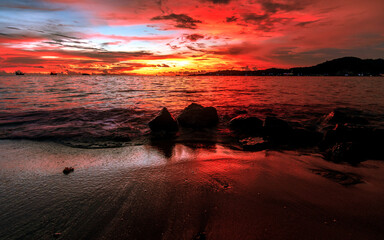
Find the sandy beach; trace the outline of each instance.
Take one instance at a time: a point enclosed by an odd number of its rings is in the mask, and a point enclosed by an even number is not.
[[[166,154],[157,147],[147,145],[105,149],[79,149],[49,142],[18,141],[2,140],[0,158],[1,193],[0,239],[215,239],[380,239],[384,237],[382,228],[384,221],[384,163],[380,161],[366,161],[355,167],[345,164],[336,164],[325,161],[317,154],[289,151],[282,152],[272,151],[248,152],[233,150],[216,144],[187,146],[178,143]],[[61,172],[65,166],[73,166],[76,170],[67,176]]]

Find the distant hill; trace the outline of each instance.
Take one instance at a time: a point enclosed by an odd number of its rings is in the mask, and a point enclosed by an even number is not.
[[[217,75],[226,76],[279,76],[283,75],[306,76],[368,76],[378,76],[384,74],[384,59],[362,59],[354,57],[344,57],[342,58],[336,59],[329,61],[327,61],[317,65],[309,67],[300,67],[285,69],[272,68],[264,70],[249,71],[227,70],[213,72],[197,75],[213,76]]]

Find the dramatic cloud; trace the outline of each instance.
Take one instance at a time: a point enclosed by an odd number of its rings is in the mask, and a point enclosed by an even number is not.
[[[186,35],[186,36],[185,38],[190,41],[194,42],[200,39],[204,39],[204,36],[199,34],[189,34],[191,35]]]
[[[183,72],[206,71],[221,69],[251,69],[258,68],[307,66],[337,57],[352,56],[367,58],[378,58],[384,56],[384,20],[382,12],[384,1],[380,0],[361,1],[355,0],[194,0],[187,1],[173,0],[131,0],[127,1],[115,0],[68,0],[0,0],[0,72],[13,72],[20,69],[25,72],[37,72],[48,73],[52,71],[71,73],[150,74],[171,74]]]
[[[196,29],[197,27],[196,23],[201,23],[201,21],[199,20],[194,19],[191,17],[185,14],[176,14],[172,13],[172,14],[154,17],[150,20],[156,21],[157,20],[172,20],[176,22],[176,23],[175,27],[179,28]]]
[[[212,2],[210,3],[219,4],[227,4],[232,0],[201,0],[203,1]]]
[[[226,22],[233,22],[237,21],[238,18],[234,16],[230,17],[228,17],[226,18]]]

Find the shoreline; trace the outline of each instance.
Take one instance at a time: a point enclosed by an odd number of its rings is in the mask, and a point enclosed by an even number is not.
[[[247,152],[231,149],[219,144],[188,146],[176,143],[168,155],[152,145],[129,146],[118,148],[96,149],[85,149],[73,148],[51,142],[36,142],[25,140],[0,140],[2,150],[0,160],[1,192],[6,193],[0,201],[3,213],[0,217],[1,238],[13,239],[18,238],[52,239],[56,232],[58,239],[210,239],[377,239],[384,237],[381,227],[384,223],[384,162],[366,160],[357,167],[325,161],[320,155],[293,151],[279,151],[267,150],[256,152]],[[361,177],[362,183],[346,185],[337,180],[337,176],[322,174],[320,170],[330,170],[346,174],[352,173]],[[68,175],[62,173],[63,167],[73,165],[76,170]]]

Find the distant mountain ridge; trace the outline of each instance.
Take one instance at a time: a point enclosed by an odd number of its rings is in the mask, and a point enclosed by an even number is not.
[[[206,73],[197,75],[213,76],[215,75],[228,76],[277,76],[281,75],[308,76],[372,76],[378,76],[384,74],[384,59],[362,59],[355,57],[344,57],[324,62],[314,66],[306,67],[298,67],[287,69],[272,68],[264,70],[248,71],[230,70],[226,70]]]

